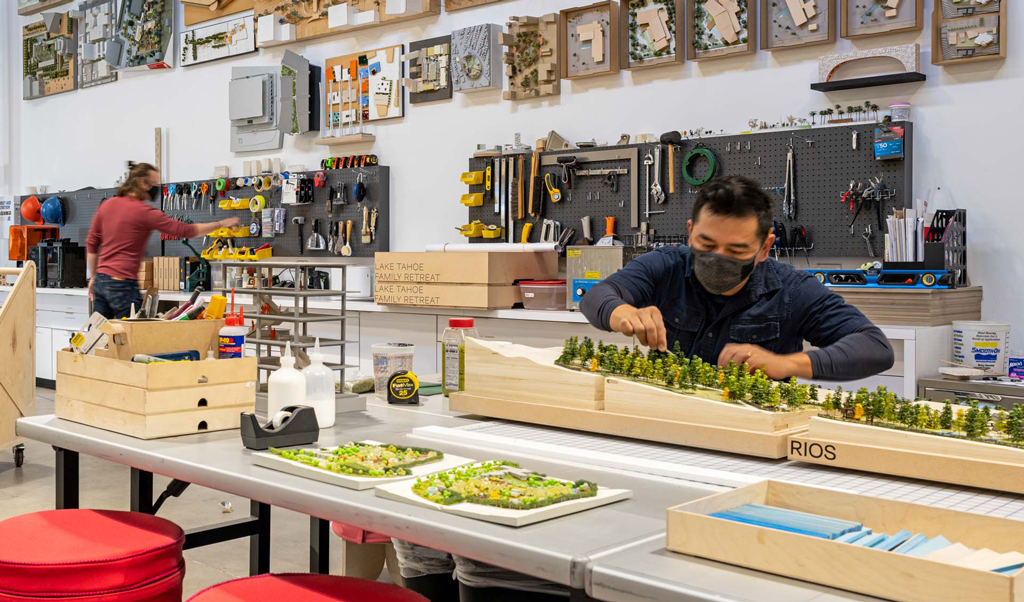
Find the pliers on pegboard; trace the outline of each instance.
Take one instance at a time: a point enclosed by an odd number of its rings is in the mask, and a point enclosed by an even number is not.
[[[884,183],[881,176],[869,179],[870,185],[865,189],[862,184],[855,185],[851,181],[851,189],[844,197],[844,201],[849,198],[852,206],[856,200],[856,208],[850,224],[850,233],[855,234],[855,225],[857,218],[866,205],[875,204],[878,232],[884,232],[883,215],[883,208],[884,198],[891,198],[888,194],[889,189]],[[851,197],[851,191],[855,196]]]

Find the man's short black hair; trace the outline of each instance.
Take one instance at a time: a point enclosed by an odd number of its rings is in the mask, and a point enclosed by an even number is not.
[[[698,190],[692,212],[692,221],[696,224],[701,210],[705,209],[711,214],[734,217],[756,217],[758,222],[757,232],[762,241],[766,238],[772,226],[773,218],[773,210],[772,201],[756,180],[742,176],[725,176],[710,180]]]

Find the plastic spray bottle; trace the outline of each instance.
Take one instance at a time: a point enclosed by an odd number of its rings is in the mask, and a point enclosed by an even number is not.
[[[334,427],[336,416],[335,387],[334,372],[323,364],[323,357],[319,345],[319,338],[316,338],[314,349],[308,354],[311,362],[301,373],[305,380],[305,404],[314,408],[320,429]]]
[[[293,405],[306,405],[306,380],[302,373],[295,369],[295,357],[290,354],[290,341],[286,346],[284,354],[280,358],[280,368],[270,375],[268,382],[268,397],[267,414],[272,417],[285,407]]]

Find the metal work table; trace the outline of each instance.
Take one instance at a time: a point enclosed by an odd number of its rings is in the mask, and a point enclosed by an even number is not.
[[[619,550],[594,555],[586,570],[586,593],[593,598],[611,602],[883,602],[877,598],[840,590],[672,552],[665,549],[665,532]]]
[[[533,469],[553,474],[564,473],[569,465],[575,477],[591,479],[607,487],[632,489],[633,499],[569,516],[517,529],[456,516],[376,497],[372,490],[356,491],[252,465],[249,451],[240,444],[238,430],[146,441],[47,416],[19,419],[17,427],[18,435],[51,444],[57,451],[57,507],[78,507],[78,453],[85,454],[132,467],[132,509],[152,513],[153,473],[248,498],[252,501],[251,517],[188,533],[185,548],[245,537],[250,537],[250,570],[254,573],[269,572],[270,506],[278,506],[315,517],[311,519],[311,571],[327,572],[326,537],[330,537],[328,521],[337,521],[450,552],[571,587],[575,598],[584,599],[585,571],[592,557],[664,532],[666,507],[723,490],[719,487],[551,461],[528,455],[446,443],[431,445],[449,453],[476,459],[496,457],[523,462]],[[337,445],[364,439],[416,445],[405,437],[415,427],[432,425],[459,426],[474,422],[446,413],[439,397],[418,408],[399,408],[372,401],[366,412],[339,414],[335,429],[321,432],[320,445]]]

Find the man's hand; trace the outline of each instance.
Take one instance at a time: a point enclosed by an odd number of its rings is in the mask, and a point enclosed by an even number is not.
[[[237,217],[225,218],[227,219],[220,220],[220,227],[224,228],[228,228],[237,227],[241,225],[241,219]]]
[[[781,380],[795,376],[808,379],[813,377],[809,355],[802,353],[797,353],[785,355],[776,354],[756,345],[730,343],[723,348],[718,360],[718,366],[725,366],[731,361],[738,365],[748,363],[752,374],[756,369],[763,367],[765,373],[770,379]]]
[[[635,336],[641,344],[653,350],[667,351],[667,336],[662,315],[657,307],[652,306],[640,309],[627,304],[620,306],[613,311],[609,320],[609,327],[614,331],[629,336]]]
[[[95,277],[93,277],[89,279],[88,286],[88,297],[90,301],[94,301],[94,294],[93,289],[94,281]]]

